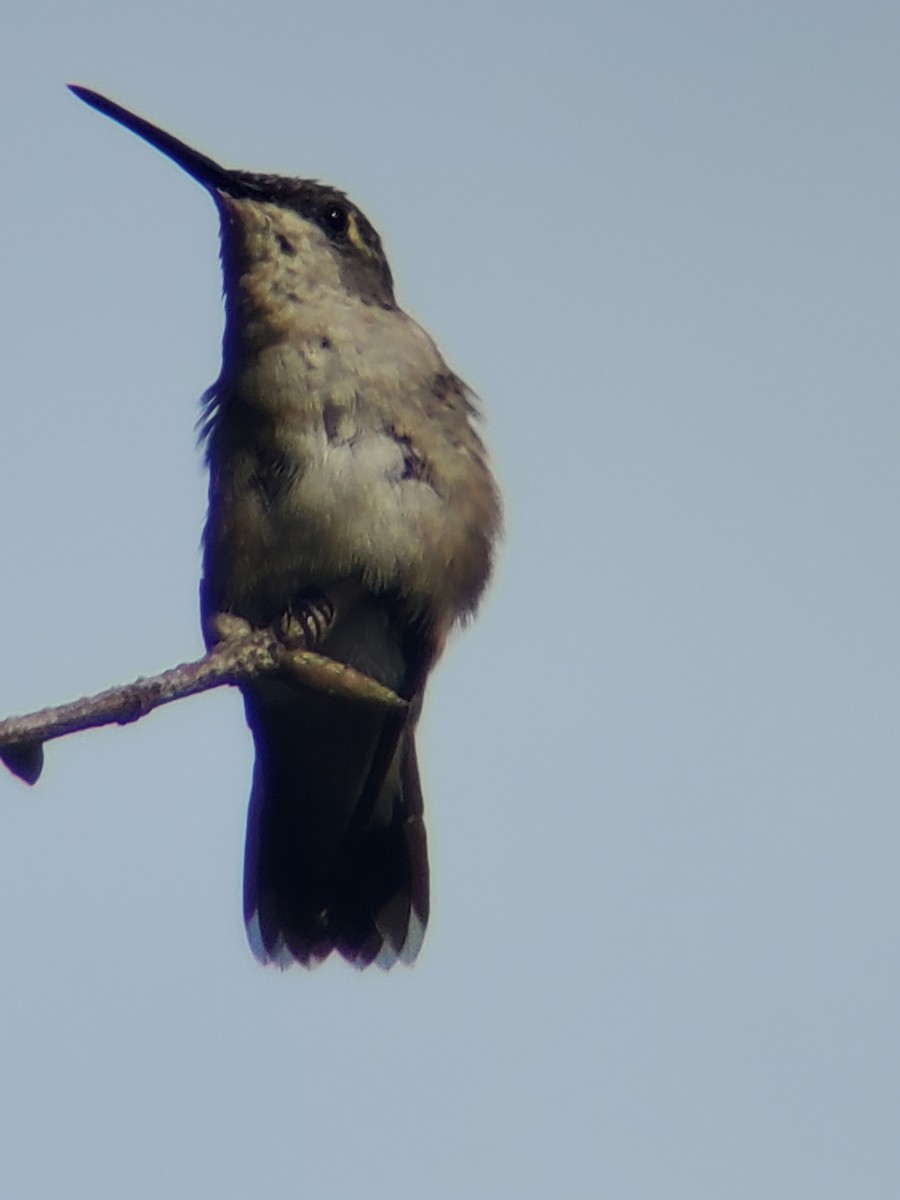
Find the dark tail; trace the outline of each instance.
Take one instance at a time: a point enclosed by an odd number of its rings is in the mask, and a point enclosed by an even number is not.
[[[415,710],[399,714],[300,690],[279,681],[256,685],[244,693],[247,718],[254,735],[256,757],[245,852],[244,909],[252,952],[264,963],[315,965],[335,950],[360,969],[374,962],[387,969],[397,961],[412,962],[420,949],[428,915],[428,865],[422,801],[414,744]]]

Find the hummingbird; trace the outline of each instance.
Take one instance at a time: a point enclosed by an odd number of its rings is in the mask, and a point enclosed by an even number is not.
[[[479,428],[479,413],[473,394],[447,364],[431,337],[398,306],[381,238],[360,209],[340,190],[317,181],[228,169],[99,93],[72,84],[74,95],[147,141],[205,188],[218,208],[225,311],[221,372],[202,400],[201,431],[209,474],[209,508],[204,530],[201,611],[205,642],[211,647],[236,626],[273,629],[288,644],[300,644],[371,676],[408,702],[399,710],[379,709],[309,690],[289,678],[267,677],[241,686],[255,753],[245,848],[244,913],[251,950],[262,963],[317,965],[335,951],[358,968],[416,960],[429,914],[429,873],[422,798],[414,739],[426,683],[452,629],[472,616],[489,578],[502,518],[499,495]]]

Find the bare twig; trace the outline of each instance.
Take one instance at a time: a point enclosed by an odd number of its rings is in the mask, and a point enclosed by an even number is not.
[[[406,703],[392,691],[353,668],[305,649],[286,648],[269,630],[244,630],[222,640],[202,658],[88,697],[26,715],[0,720],[0,758],[14,774],[31,784],[39,778],[43,761],[43,742],[82,730],[113,723],[124,724],[140,719],[158,706],[219,686],[237,685],[265,675],[281,674],[306,687],[359,702],[384,707],[403,707]]]

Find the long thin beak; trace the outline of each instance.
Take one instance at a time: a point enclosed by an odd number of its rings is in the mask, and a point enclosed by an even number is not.
[[[191,176],[205,187],[233,194],[256,190],[243,173],[229,171],[168,133],[96,92],[78,85],[69,85],[70,90],[85,103],[111,118],[136,134],[177,164]]]

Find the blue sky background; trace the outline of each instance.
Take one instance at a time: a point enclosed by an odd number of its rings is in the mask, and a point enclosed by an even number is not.
[[[196,590],[206,486],[193,433],[199,395],[217,374],[221,318],[215,213],[204,192],[156,153],[67,94],[65,81],[87,83],[146,115],[228,165],[318,177],[345,187],[383,233],[403,300],[483,398],[508,508],[508,535],[495,586],[478,623],[454,645],[433,681],[421,734],[436,911],[417,967],[359,974],[336,961],[311,974],[260,969],[245,946],[238,896],[251,751],[237,695],[225,690],[170,707],[133,726],[57,742],[36,790],[0,775],[0,1195],[31,1198],[334,1197],[665,1200],[888,1198],[900,1193],[899,845],[900,299],[900,14],[895,3],[469,3],[69,3],[35,0],[0,16],[4,396],[0,440],[0,711],[28,711],[198,655]]]

